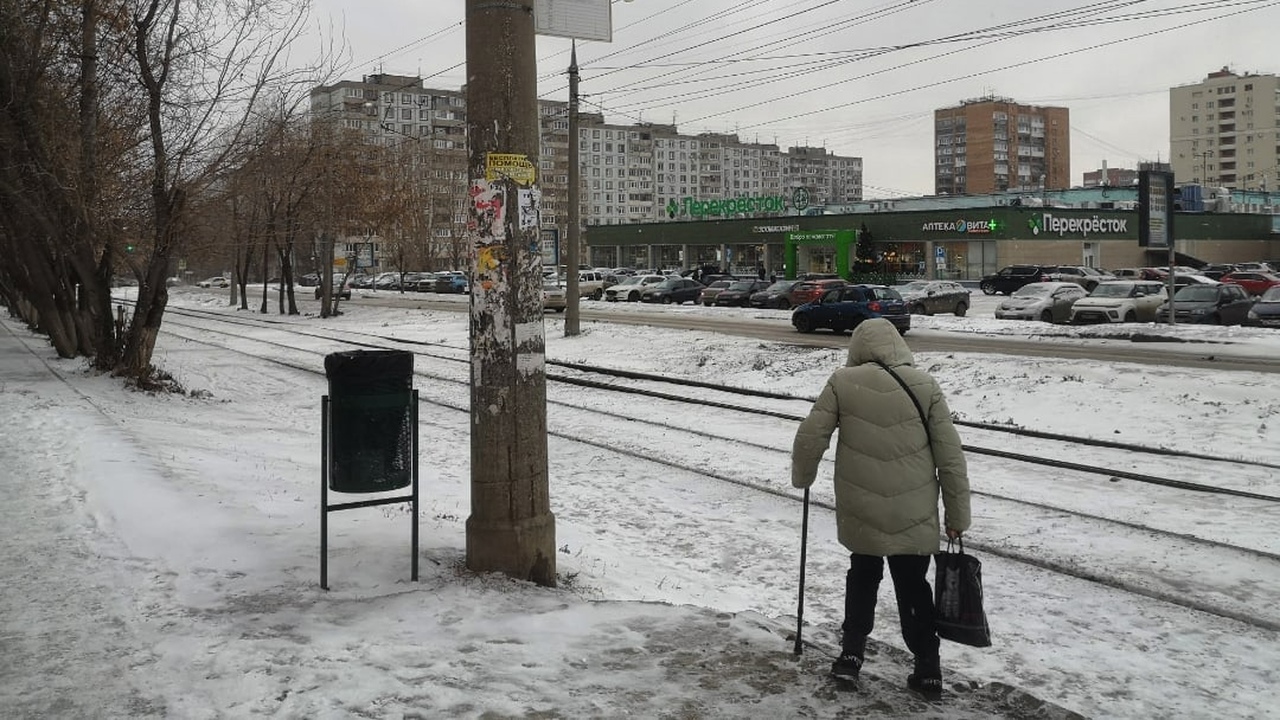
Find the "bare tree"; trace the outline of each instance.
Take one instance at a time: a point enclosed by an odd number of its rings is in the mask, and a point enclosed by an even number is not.
[[[144,272],[133,320],[128,330],[120,371],[136,376],[146,374],[168,297],[164,281],[169,264],[182,243],[177,231],[191,193],[203,190],[243,149],[243,141],[252,116],[250,109],[268,86],[287,83],[292,77],[279,69],[282,54],[298,35],[305,15],[297,3],[266,0],[227,0],[218,4],[164,0],[140,0],[127,4],[133,44],[131,56],[146,101],[149,136],[148,161],[152,224],[150,257]]]
[[[321,266],[321,317],[337,313],[338,299],[331,286],[335,263],[341,261],[340,267],[348,278],[357,260],[356,251],[345,248],[338,254],[339,244],[358,247],[374,236],[381,238],[379,229],[388,226],[386,197],[390,194],[391,176],[386,171],[387,149],[361,132],[347,130],[326,119],[318,119],[311,124],[312,141],[316,143],[310,217]],[[357,242],[350,242],[349,238],[362,238]]]
[[[28,323],[46,333],[61,356],[92,354],[98,367],[141,379],[151,374],[150,360],[167,301],[166,278],[186,243],[196,199],[242,155],[255,101],[271,88],[293,88],[317,79],[315,72],[281,70],[283,52],[298,35],[307,16],[307,0],[224,0],[218,4],[186,0],[3,0],[0,5],[4,42],[0,50],[0,150],[7,161],[0,166],[0,249],[12,260],[0,266],[0,286]],[[140,284],[135,309],[127,323],[112,317],[111,281],[121,268],[129,269]],[[63,118],[79,118],[71,133]]]

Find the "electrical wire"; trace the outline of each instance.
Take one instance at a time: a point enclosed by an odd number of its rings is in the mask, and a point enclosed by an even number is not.
[[[891,98],[960,81],[1067,57],[1141,39],[1223,20],[1229,17],[1240,15],[1280,5],[1280,0],[1272,0],[1259,7],[1254,7],[1230,13],[1188,22],[1127,37],[1096,43],[1088,46],[972,72],[852,101],[788,116],[771,121],[765,121],[745,126],[749,128],[765,126],[788,120],[844,109],[869,102]]]

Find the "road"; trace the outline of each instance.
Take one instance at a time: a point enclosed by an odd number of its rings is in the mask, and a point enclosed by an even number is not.
[[[1187,342],[1168,338],[1158,341],[1140,325],[1116,326],[1115,336],[1106,339],[1065,337],[1049,342],[1044,338],[1026,339],[1022,337],[916,328],[905,336],[913,352],[974,352],[1119,362],[1232,371],[1280,373],[1280,358],[1262,356],[1246,347],[1236,347],[1226,342]],[[727,307],[723,313],[702,312],[666,306],[646,306],[642,309],[635,304],[615,304],[584,300],[580,307],[581,320],[666,327],[693,331],[725,333],[798,346],[839,348],[847,346],[849,336],[822,332],[804,335],[795,331],[782,311],[766,311],[770,316],[740,314]],[[352,302],[464,312],[468,308],[466,296],[382,292],[363,294]],[[1000,296],[990,298],[975,294],[971,316],[988,316]]]

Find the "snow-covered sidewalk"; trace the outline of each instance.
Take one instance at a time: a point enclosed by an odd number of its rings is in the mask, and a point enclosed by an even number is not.
[[[797,659],[788,640],[795,619],[662,603],[598,601],[570,582],[555,590],[466,571],[457,523],[423,523],[421,582],[408,581],[407,533],[363,532],[358,520],[336,517],[330,593],[318,588],[316,498],[295,494],[287,482],[269,496],[247,498],[216,489],[228,466],[210,466],[206,480],[177,476],[171,471],[202,451],[175,427],[173,444],[154,443],[132,428],[158,399],[124,390],[115,379],[88,375],[81,361],[58,361],[44,341],[8,319],[0,322],[0,523],[7,539],[0,548],[1,589],[0,714],[6,718],[93,717],[220,718],[263,714],[288,718],[405,717],[868,717],[1068,717],[1066,713],[997,683],[982,686],[950,673],[952,693],[943,705],[930,707],[901,687],[910,661],[900,650],[877,643],[862,691],[845,692],[825,677],[831,637],[809,630],[817,644]],[[190,403],[190,427],[209,447],[234,448],[254,432],[253,447],[273,443],[292,448],[313,428],[282,426],[276,438],[257,436],[261,428],[226,425],[200,415],[202,403]],[[249,453],[242,460],[249,465],[273,462]],[[249,416],[264,405],[246,402]]]

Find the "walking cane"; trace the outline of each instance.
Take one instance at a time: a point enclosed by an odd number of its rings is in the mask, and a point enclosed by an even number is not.
[[[801,655],[803,651],[802,642],[802,631],[804,602],[805,572],[807,548],[807,531],[809,515],[810,489],[806,487],[804,491],[803,505],[802,540],[800,558],[799,593],[797,615],[797,626],[794,649],[794,655]]]

